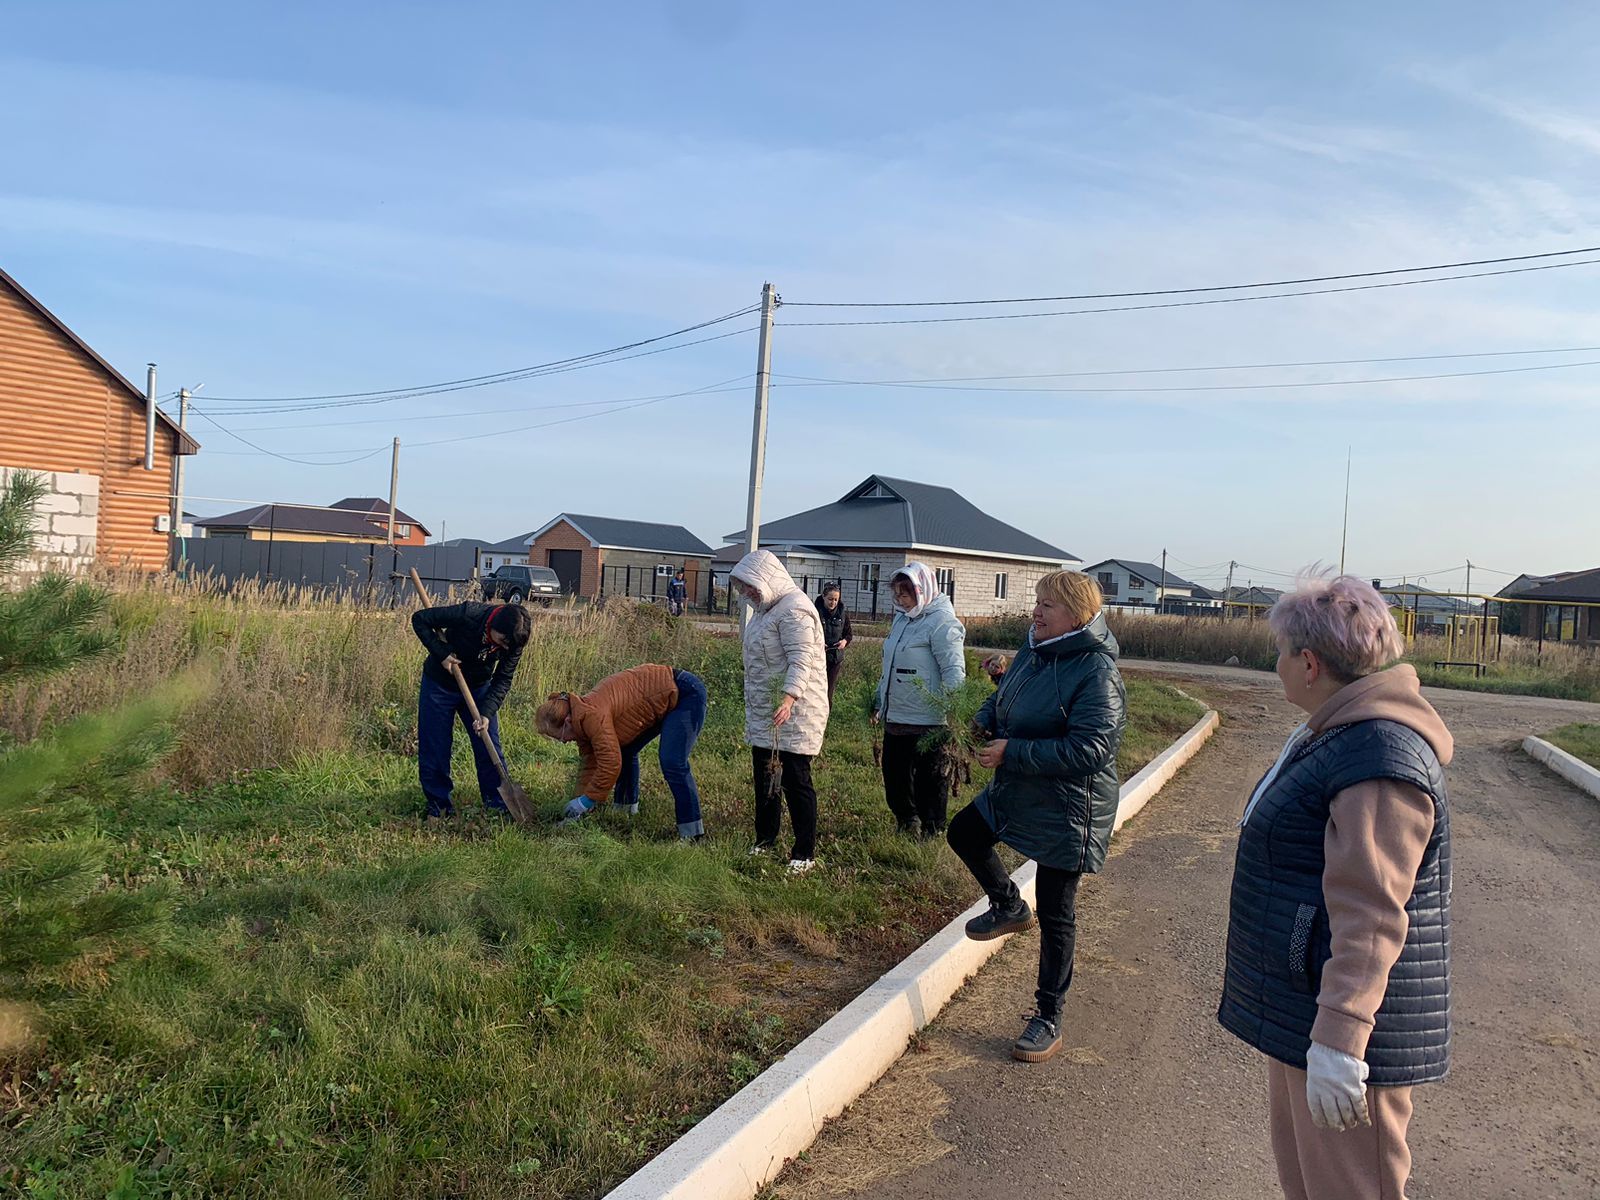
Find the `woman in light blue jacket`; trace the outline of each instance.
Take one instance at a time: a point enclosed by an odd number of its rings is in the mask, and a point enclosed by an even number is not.
[[[942,836],[947,820],[949,788],[943,772],[944,747],[920,747],[931,732],[946,725],[945,697],[961,688],[965,680],[964,646],[965,630],[956,616],[950,599],[939,591],[934,571],[922,562],[911,562],[893,574],[891,586],[897,611],[883,649],[883,663],[871,721],[884,724],[882,763],[886,799],[900,832],[927,838]]]

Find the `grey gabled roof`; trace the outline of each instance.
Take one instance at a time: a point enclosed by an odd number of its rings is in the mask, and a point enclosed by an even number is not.
[[[944,547],[1012,557],[1042,559],[1053,562],[1075,561],[1077,557],[985,513],[951,488],[873,474],[836,502],[761,525],[761,541],[790,542],[820,547]],[[744,541],[743,530],[725,536],[727,541]],[[881,496],[868,495],[877,491],[888,493]]]
[[[1158,565],[1136,560],[1108,559],[1081,569],[1087,574],[1107,565],[1116,565],[1121,567],[1132,575],[1139,577],[1148,582],[1168,587],[1179,587],[1200,590],[1198,585],[1181,577],[1169,568],[1164,574],[1164,584],[1162,568]]]
[[[1534,601],[1558,603],[1562,601],[1573,603],[1593,602],[1600,601],[1600,567],[1586,571],[1567,573],[1521,594],[1521,598]]]
[[[483,539],[467,537],[451,538],[437,543],[440,547],[471,549],[492,549],[491,543]]]
[[[528,544],[563,519],[600,548],[649,551],[667,554],[710,557],[714,550],[683,526],[569,513],[562,513],[527,537],[524,544]]]
[[[330,534],[384,541],[387,531],[387,509],[381,514],[343,507],[330,509],[281,503],[259,505],[193,522],[196,526],[207,528],[243,528],[290,532]],[[396,517],[398,523],[416,523],[397,508]]]
[[[526,551],[535,535],[535,530],[490,544],[486,544],[484,548],[494,552],[507,553],[518,553]]]

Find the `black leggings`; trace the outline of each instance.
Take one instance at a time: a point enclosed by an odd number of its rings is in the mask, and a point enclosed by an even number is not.
[[[764,747],[752,746],[752,757],[755,791],[756,841],[758,845],[769,846],[775,844],[780,830],[783,799],[787,799],[794,839],[791,858],[807,860],[815,857],[815,837],[817,817],[817,802],[811,776],[811,756],[779,750],[782,794],[773,775],[771,762],[774,751]]]
[[[1037,868],[1036,898],[1040,932],[1040,960],[1037,981],[1036,999],[1040,1014],[1050,1020],[1057,1020],[1072,978],[1076,929],[1075,898],[1081,874],[1039,864]],[[1017,887],[1006,872],[994,848],[999,839],[975,804],[969,804],[957,813],[948,826],[947,841],[981,885],[992,903],[1003,908],[1013,906],[1019,899]]]

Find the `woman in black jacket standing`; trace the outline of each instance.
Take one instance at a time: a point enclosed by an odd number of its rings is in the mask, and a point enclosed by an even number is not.
[[[840,585],[835,582],[826,582],[815,602],[822,624],[825,652],[828,698],[831,709],[837,679],[842,667],[844,649],[848,646],[853,636],[849,614],[843,606]]]
[[[966,924],[967,936],[984,941],[1031,927],[1036,919],[993,849],[1000,841],[1037,862],[1037,899],[1041,939],[1035,1014],[1013,1047],[1013,1058],[1036,1063],[1052,1057],[1060,1047],[1059,1015],[1072,975],[1075,937],[1075,895],[1082,874],[1098,872],[1105,860],[1120,791],[1116,759],[1126,724],[1126,693],[1116,665],[1118,647],[1104,620],[1098,584],[1078,571],[1057,571],[1040,579],[1027,643],[1019,649],[998,690],[985,703],[973,723],[988,740],[977,755],[981,765],[995,770],[988,786],[949,822],[947,840],[988,894],[991,908]]]

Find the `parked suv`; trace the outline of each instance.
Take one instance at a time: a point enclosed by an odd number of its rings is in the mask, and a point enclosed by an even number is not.
[[[504,565],[482,580],[483,597],[485,601],[503,600],[510,603],[522,604],[526,601],[534,601],[547,608],[561,593],[561,587],[555,572],[547,566]]]

